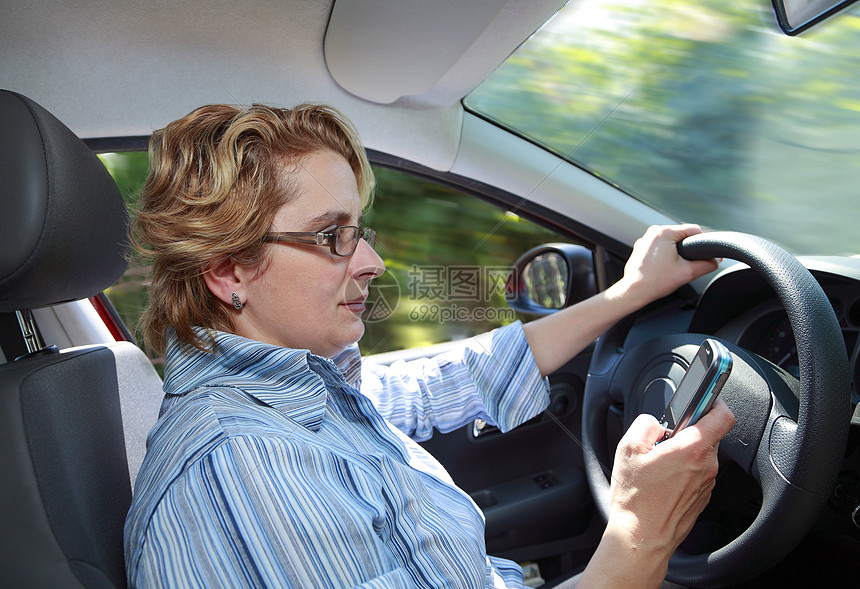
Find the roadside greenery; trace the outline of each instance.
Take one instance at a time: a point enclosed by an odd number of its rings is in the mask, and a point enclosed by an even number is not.
[[[719,229],[739,230],[763,235],[798,253],[860,253],[856,221],[860,212],[860,94],[860,7],[796,39],[779,34],[768,3],[760,0],[602,0],[598,2],[573,1],[465,100],[468,107],[538,142],[675,218]]]

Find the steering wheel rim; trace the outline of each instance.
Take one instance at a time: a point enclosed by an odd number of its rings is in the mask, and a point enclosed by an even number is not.
[[[740,536],[719,549],[702,554],[684,554],[678,551],[669,562],[668,580],[692,586],[713,587],[739,582],[766,570],[787,555],[811,527],[829,495],[844,455],[850,419],[850,398],[848,362],[841,330],[832,308],[819,284],[799,261],[779,247],[759,237],[735,232],[712,232],[689,237],[677,246],[681,255],[687,259],[730,258],[744,263],[759,272],[780,298],[794,332],[800,364],[800,401],[796,423],[785,414],[773,397],[763,419],[761,410],[749,412],[745,406],[747,396],[753,396],[754,390],[738,385],[739,393],[727,395],[737,371],[733,370],[722,396],[736,415],[736,425],[721,443],[721,457],[730,456],[758,481],[762,491],[762,506],[756,519]],[[636,319],[631,316],[618,323],[599,340],[589,370],[585,393],[582,430],[587,478],[598,510],[607,518],[609,509],[609,482],[600,457],[608,457],[606,413],[612,401],[611,387],[627,355],[635,356],[636,350],[624,350],[626,336]],[[750,365],[768,362],[729,344],[736,364]],[[666,346],[695,343],[698,336],[663,341]]]

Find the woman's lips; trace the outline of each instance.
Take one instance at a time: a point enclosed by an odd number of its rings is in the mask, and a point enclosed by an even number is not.
[[[341,304],[351,311],[359,314],[364,312],[366,308],[365,302],[367,297],[366,295]]]

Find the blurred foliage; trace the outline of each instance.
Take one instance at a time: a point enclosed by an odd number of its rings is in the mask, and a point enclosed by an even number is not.
[[[133,152],[109,153],[98,154],[100,158],[112,176],[127,203],[131,205],[135,203],[140,189],[145,181],[148,171],[148,153],[144,151],[135,151]]]
[[[395,170],[376,167],[377,189],[373,206],[365,215],[365,223],[379,232],[376,249],[386,262],[387,272],[376,281],[368,305],[366,334],[360,343],[365,354],[397,350],[468,337],[508,323],[515,315],[504,302],[504,280],[513,261],[527,250],[541,243],[558,240],[557,234],[490,204],[447,187]],[[149,265],[135,256],[121,281],[106,291],[126,325],[133,329],[147,301],[146,288]],[[142,152],[100,154],[129,204],[134,203],[147,172],[147,154]],[[374,303],[385,303],[386,307],[374,307]],[[162,359],[153,358],[157,366]]]
[[[139,317],[148,302],[147,289],[150,266],[148,262],[135,252],[132,252],[127,270],[118,283],[109,288],[105,292],[125,324],[133,334],[138,342],[142,342],[139,329],[137,327]],[[100,158],[112,176],[129,207],[133,207],[137,200],[139,191],[145,180],[148,172],[148,152],[99,153]],[[155,357],[146,350],[159,372],[163,371],[163,358]]]
[[[855,77],[860,68],[860,7],[796,39],[779,34],[768,4],[755,0],[609,0],[598,2],[572,2],[467,98],[467,106],[535,140],[679,220],[695,222],[714,228],[759,233],[799,253],[860,253],[860,238],[854,227],[860,214],[860,89]]]
[[[377,280],[380,285],[391,284],[397,305],[393,314],[382,321],[368,321],[361,345],[365,354],[409,348],[468,337],[507,323],[514,313],[507,308],[504,298],[504,280],[512,264],[522,253],[539,244],[559,240],[558,235],[514,214],[450,188],[391,169],[376,168],[377,190],[372,209],[365,216],[365,222],[379,231],[378,252],[386,262],[386,275]],[[506,313],[476,312],[478,308],[510,311]],[[455,311],[468,319],[458,320]]]

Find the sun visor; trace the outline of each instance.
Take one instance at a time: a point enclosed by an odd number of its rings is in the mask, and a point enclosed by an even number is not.
[[[458,101],[498,66],[512,51],[556,12],[562,3],[558,0],[471,0],[467,2],[429,2],[425,0],[338,0],[334,5],[325,37],[325,57],[328,69],[337,83],[352,94],[370,101],[387,104],[407,96],[418,97],[436,105]]]

